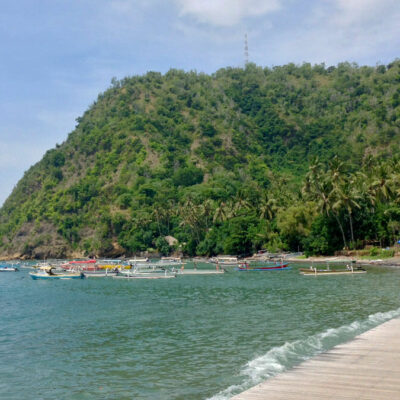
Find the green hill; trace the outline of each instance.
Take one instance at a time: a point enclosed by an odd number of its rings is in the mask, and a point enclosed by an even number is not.
[[[164,75],[155,72],[113,81],[111,86],[77,121],[77,126],[64,143],[51,150],[24,174],[0,211],[0,255],[4,257],[67,257],[88,255],[107,256],[129,255],[155,250],[165,254],[179,249],[188,254],[249,253],[261,248],[294,250],[303,249],[310,253],[329,253],[344,246],[357,247],[368,241],[392,242],[400,231],[400,210],[397,205],[397,192],[400,188],[399,164],[396,157],[400,154],[400,60],[386,66],[362,67],[347,63],[332,67],[291,64],[270,69],[249,64],[245,69],[233,68],[221,69],[211,76],[200,73],[171,70]],[[180,242],[172,249],[164,238],[169,235]]]

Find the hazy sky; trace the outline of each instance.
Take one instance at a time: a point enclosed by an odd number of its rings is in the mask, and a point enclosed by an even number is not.
[[[244,33],[248,32],[250,60],[262,66],[271,66],[293,62],[299,64],[303,62],[334,64],[343,61],[348,61],[371,65],[386,64],[400,55],[400,0],[1,0],[0,21],[0,205],[23,174],[31,165],[40,160],[45,151],[64,141],[75,126],[75,121],[110,83],[112,77],[122,78],[129,75],[142,74],[150,70],[166,72],[170,67],[211,73],[222,67],[244,65]]]

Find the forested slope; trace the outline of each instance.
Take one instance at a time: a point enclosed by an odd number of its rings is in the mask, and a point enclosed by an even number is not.
[[[225,253],[246,254],[261,248],[296,250],[301,249],[311,253],[330,253],[345,246],[357,247],[368,241],[393,242],[400,231],[400,212],[397,199],[400,189],[400,60],[385,66],[365,67],[344,63],[334,67],[308,64],[263,68],[250,64],[245,69],[231,68],[222,69],[211,75],[172,70],[164,75],[155,72],[113,81],[111,86],[77,121],[77,126],[64,143],[47,152],[43,159],[26,172],[0,211],[0,255],[14,257],[118,256],[135,254],[146,250],[166,253],[178,249],[189,255]],[[175,248],[170,248],[164,238],[169,234],[179,241]]]

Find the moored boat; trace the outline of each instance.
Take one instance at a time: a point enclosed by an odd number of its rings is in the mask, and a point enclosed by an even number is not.
[[[169,265],[180,264],[182,263],[182,259],[179,257],[161,257],[160,261],[157,263],[162,264],[167,264]]]
[[[38,270],[34,272],[29,273],[32,279],[37,280],[62,279],[81,279],[85,278],[85,276],[83,272],[55,272],[56,267],[52,266],[45,266],[47,267],[42,267]]]
[[[20,270],[16,267],[8,265],[1,265],[0,268],[0,272],[16,272]]]
[[[79,272],[83,272],[86,278],[97,277],[112,277],[118,275],[120,271],[117,269],[99,269],[97,270],[92,270],[76,271]]]
[[[148,263],[150,261],[148,257],[136,257],[132,259],[127,260],[130,265],[133,265],[139,263]]]
[[[177,276],[175,275],[164,275],[144,274],[133,274],[129,275],[125,274],[120,274],[115,276],[112,278],[121,279],[167,279],[174,278]]]
[[[90,259],[88,260],[77,260],[69,261],[69,264],[95,264],[97,261],[94,259]]]
[[[326,276],[331,275],[346,275],[359,274],[363,274],[367,272],[365,269],[360,266],[354,268],[351,264],[351,266],[347,266],[344,270],[344,268],[334,269],[330,269],[329,267],[325,269],[318,269],[315,267],[311,266],[308,268],[300,268],[299,270],[300,274],[307,276],[318,276],[322,275]]]
[[[92,259],[88,260],[77,260],[69,261],[65,263],[61,264],[61,268],[65,270],[76,271],[74,272],[89,271],[95,271],[99,269],[99,268],[96,263],[96,260]]]
[[[241,264],[235,269],[238,271],[274,271],[287,270],[291,269],[291,268],[288,263],[266,263],[259,265],[251,265],[247,263],[243,263],[245,264]]]
[[[210,260],[211,263],[217,264],[221,266],[237,266],[239,262],[237,257],[233,256],[219,256],[211,259]]]
[[[121,264],[121,260],[80,260],[76,261],[71,261],[61,264],[61,268],[67,271],[72,272],[79,273],[83,272],[86,277],[104,277],[116,275],[121,269],[126,268],[130,268],[130,266],[124,265]]]
[[[165,278],[172,278],[176,277],[177,272],[174,268],[171,270],[167,269],[164,265],[158,264],[150,264],[146,265],[136,266],[129,270],[121,270],[116,277],[135,278],[146,278],[150,279]]]

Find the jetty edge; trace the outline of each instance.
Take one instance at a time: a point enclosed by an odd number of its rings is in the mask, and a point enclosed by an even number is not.
[[[295,367],[253,387],[231,398],[231,400],[315,400],[342,399],[377,400],[392,400],[400,397],[400,318],[394,318],[357,336],[348,342],[338,345],[327,351],[307,360]]]

